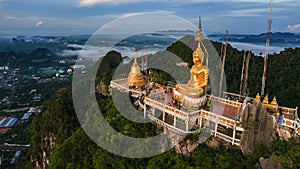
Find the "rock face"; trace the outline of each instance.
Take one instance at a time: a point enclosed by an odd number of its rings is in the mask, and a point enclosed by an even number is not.
[[[229,143],[226,142],[216,137],[211,136],[211,138],[206,141],[205,144],[210,147],[216,148],[221,146],[226,147],[227,147]]]
[[[278,162],[277,161],[275,156],[271,156],[270,158],[264,159],[262,156],[259,160],[259,164],[257,168],[264,169],[281,169],[282,167],[280,163]]]
[[[241,139],[241,143],[240,147],[243,153],[246,155],[252,154],[254,150],[255,145],[259,144],[264,146],[265,147],[269,148],[269,147],[276,137],[275,135],[276,131],[275,126],[276,121],[274,116],[268,114],[266,110],[260,102],[256,102],[253,104],[247,104],[241,112],[240,115],[240,120],[242,120],[242,124],[244,128]]]
[[[194,143],[189,140],[185,141],[183,141],[177,144],[176,144],[174,148],[176,153],[179,154],[183,155],[184,156],[189,157],[192,151],[193,152],[199,145],[199,143],[198,142],[194,142]]]
[[[107,91],[107,87],[101,80],[100,82],[96,87],[96,91],[101,94],[105,96],[109,95],[108,94]]]
[[[45,145],[41,147],[42,152],[41,155],[40,161],[37,159],[33,159],[31,156],[31,162],[35,164],[34,169],[43,169],[48,168],[49,164],[49,160],[52,155],[52,153],[55,147],[56,139],[56,138],[53,133],[49,133],[43,140],[43,145]]]
[[[277,130],[278,136],[284,140],[286,141],[290,141],[293,137],[292,135],[293,131],[290,129],[283,129],[278,127]]]

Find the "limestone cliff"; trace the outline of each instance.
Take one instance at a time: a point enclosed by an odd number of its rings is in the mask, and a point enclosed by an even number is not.
[[[48,168],[49,164],[49,161],[52,155],[52,153],[55,147],[56,139],[56,138],[53,133],[47,133],[49,134],[42,139],[42,144],[40,148],[41,153],[38,159],[32,156],[31,157],[31,163],[34,164],[34,169],[43,169]]]
[[[271,156],[271,157],[266,159],[262,157],[259,160],[259,164],[257,164],[257,168],[260,169],[281,169],[282,167],[283,166],[279,163],[277,158],[279,158],[275,156]]]
[[[184,156],[189,157],[192,152],[199,146],[199,143],[197,142],[193,142],[190,140],[186,140],[182,141],[180,143],[176,144],[174,148],[176,153],[179,154],[183,155]]]
[[[240,119],[244,128],[244,131],[241,138],[241,143],[240,147],[243,153],[246,155],[252,154],[254,150],[255,145],[259,144],[264,146],[268,148],[275,139],[275,135],[276,131],[275,126],[275,117],[271,115],[268,114],[266,110],[260,102],[256,102],[253,104],[248,104],[244,107],[243,108],[240,113]]]
[[[96,87],[96,92],[101,94],[105,96],[108,96],[107,88],[107,84],[106,86],[101,80],[99,84],[98,82],[98,85]]]

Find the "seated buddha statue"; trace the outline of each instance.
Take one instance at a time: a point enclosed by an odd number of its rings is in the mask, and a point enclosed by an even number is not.
[[[200,41],[198,44],[198,47],[193,54],[193,60],[194,64],[191,69],[190,72],[190,79],[187,84],[180,84],[176,85],[176,90],[182,94],[186,96],[188,96],[192,98],[198,98],[206,94],[206,87],[208,84],[208,71],[207,67],[203,65],[204,54],[200,46]]]

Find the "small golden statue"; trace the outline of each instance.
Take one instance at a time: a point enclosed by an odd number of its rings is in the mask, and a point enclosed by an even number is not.
[[[257,93],[256,98],[254,100],[256,101],[260,101],[261,97],[259,93]]]
[[[276,98],[277,97],[274,97],[271,103],[273,105],[278,105]]]
[[[269,104],[268,96],[267,94],[263,101],[263,104]]]

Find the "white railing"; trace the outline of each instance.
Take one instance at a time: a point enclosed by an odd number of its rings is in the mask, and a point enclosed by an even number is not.
[[[296,129],[298,126],[299,128],[299,125],[296,121],[284,118],[284,123],[279,125],[287,127],[289,128]]]
[[[138,90],[130,89],[120,84],[117,83],[120,82],[125,79],[120,79],[122,80],[118,80],[112,81],[110,82],[110,86],[113,88],[121,89],[126,91],[128,92],[132,92],[133,95],[139,95],[143,94],[143,92]]]
[[[222,103],[236,107],[241,107],[242,105],[243,104],[236,101],[225,99],[213,96],[211,96],[211,101],[214,101]]]
[[[232,119],[207,111],[203,110],[196,111],[191,113],[185,112],[176,108],[166,105],[165,104],[149,98],[147,96],[145,99],[145,104],[149,105],[153,107],[161,110],[164,111],[169,114],[177,117],[183,120],[185,120],[188,118],[192,119],[193,118],[202,116],[203,118],[208,120],[211,121],[216,121],[220,124],[229,127],[234,128],[236,121]],[[239,127],[235,128],[239,131],[243,131],[243,128]]]
[[[167,113],[171,115],[175,115],[180,118],[184,120],[189,116],[189,113],[183,111],[167,105],[163,103],[157,101],[149,98],[147,96],[145,99],[145,104],[152,106],[166,112]]]
[[[174,127],[174,126],[162,121],[163,120],[158,119],[155,117],[149,114],[148,115],[148,116],[150,119],[151,120],[155,123],[159,125],[167,127],[169,129],[170,129],[175,132],[182,134],[182,133],[185,134],[189,134],[197,132],[199,132],[199,130],[192,131],[188,131],[182,130],[178,128]]]
[[[227,95],[234,96],[241,98],[245,98],[247,97],[239,94],[238,94],[227,92],[225,92],[224,90],[223,95]]]
[[[279,106],[279,109],[281,109],[283,114],[296,114],[297,113],[297,109],[295,108],[291,108]]]
[[[229,136],[219,132],[216,132],[216,138],[217,137],[227,142],[228,142],[232,143],[233,139],[233,137],[231,136]],[[234,139],[234,144],[239,146],[241,141],[239,140],[241,139]],[[213,129],[210,130],[212,135],[214,135],[215,134],[215,130],[211,130]]]
[[[201,109],[201,113],[202,117],[203,117],[211,121],[216,121],[216,119],[218,123],[226,126],[233,127],[234,127],[234,126],[236,122],[235,120],[219,115],[213,113],[208,111],[202,110]]]

